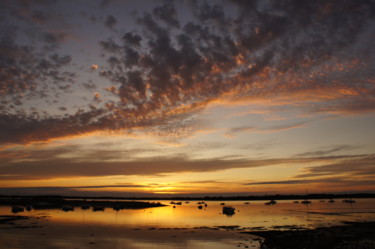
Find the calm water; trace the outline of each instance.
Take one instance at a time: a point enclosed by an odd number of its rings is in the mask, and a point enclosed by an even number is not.
[[[29,221],[20,221],[19,228],[6,229],[6,225],[0,225],[0,243],[8,246],[4,248],[30,248],[33,243],[37,243],[36,248],[189,248],[232,248],[241,247],[256,248],[260,245],[250,237],[244,237],[236,231],[228,231],[228,226],[238,226],[235,230],[283,229],[289,226],[295,226],[307,228],[336,225],[344,221],[375,221],[375,199],[357,199],[354,204],[344,203],[340,199],[331,204],[326,200],[312,200],[311,204],[292,203],[294,201],[278,201],[276,205],[264,205],[265,201],[251,201],[249,205],[242,201],[225,201],[225,205],[235,207],[235,215],[229,216],[222,214],[222,207],[221,202],[207,201],[207,206],[202,209],[198,209],[197,201],[183,202],[181,206],[179,205],[137,210],[124,210],[118,211],[108,208],[103,212],[95,212],[78,208],[73,211],[65,212],[58,210],[35,210],[27,211],[17,214],[33,217]],[[0,215],[12,215],[10,206],[0,206]],[[35,228],[22,229],[22,222],[27,223],[26,227],[34,224]],[[171,201],[162,201],[164,205]],[[43,237],[42,242],[39,237]]]

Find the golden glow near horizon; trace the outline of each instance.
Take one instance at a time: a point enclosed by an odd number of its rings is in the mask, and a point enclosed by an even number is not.
[[[368,158],[361,155],[345,157],[335,156],[336,152],[348,150],[353,154],[358,149],[362,154],[371,153],[371,145],[367,152],[360,146],[338,146],[330,152],[330,156],[318,157],[310,153],[311,144],[315,143],[314,147],[324,146],[325,141],[321,141],[322,145],[316,139],[313,122],[302,127],[294,127],[284,130],[277,129],[266,132],[243,128],[236,130],[224,127],[229,123],[248,118],[247,115],[234,115],[233,109],[239,113],[243,112],[243,107],[235,108],[229,107],[230,116],[206,128],[211,132],[195,132],[186,137],[169,140],[169,136],[159,136],[143,134],[127,136],[119,133],[108,136],[91,135],[53,141],[43,144],[10,147],[2,151],[2,159],[10,159],[17,165],[29,164],[31,168],[38,168],[36,161],[43,172],[28,172],[23,177],[20,170],[20,180],[1,180],[1,188],[28,188],[37,187],[41,189],[56,188],[73,193],[79,193],[86,195],[92,193],[122,194],[126,196],[130,193],[178,195],[178,194],[219,193],[278,193],[303,192],[307,187],[311,192],[332,191],[342,191],[348,188],[346,181],[352,183],[352,189],[359,191],[366,191],[367,187],[362,180],[371,181],[371,176],[367,179],[351,173],[360,172],[362,168],[341,170],[337,165],[356,164]],[[358,117],[345,119],[349,124],[337,126],[337,119],[324,119],[326,129],[331,133],[335,129],[344,134],[344,129],[348,131],[346,137],[351,140],[352,144],[371,143],[372,139],[358,130],[357,134],[349,133],[350,122],[357,122]],[[205,118],[227,112],[225,108],[220,106],[219,110],[207,108]],[[280,119],[260,119],[257,113],[252,119],[253,123],[278,123]],[[66,167],[67,172],[52,168],[54,162],[61,163],[61,167]],[[333,165],[331,172],[319,171],[314,174],[314,168],[325,168],[329,171],[329,165]],[[100,170],[99,166],[107,167],[108,176],[94,171]],[[330,139],[332,144],[339,144],[343,137],[339,136]],[[49,154],[51,161],[44,162],[39,158]],[[17,176],[13,172],[8,173],[9,178]],[[361,125],[370,132],[372,127]],[[234,136],[226,137],[227,132],[232,132]],[[68,163],[73,163],[78,166],[69,167]],[[363,116],[362,121],[370,117]],[[312,174],[304,178],[303,174]],[[129,171],[122,169],[130,167]],[[371,170],[372,165],[366,167]]]
[[[155,195],[260,194],[318,192],[374,191],[375,136],[374,79],[374,58],[371,40],[374,26],[368,3],[352,1],[333,5],[330,11],[320,2],[303,3],[312,10],[308,17],[293,9],[272,1],[254,2],[251,8],[241,2],[225,1],[219,4],[198,2],[187,7],[185,1],[167,2],[112,1],[102,5],[97,1],[57,1],[50,3],[23,4],[17,1],[8,1],[2,4],[4,16],[0,23],[4,30],[0,38],[1,63],[0,100],[0,194],[54,194],[140,196]],[[337,27],[338,20],[344,24]]]

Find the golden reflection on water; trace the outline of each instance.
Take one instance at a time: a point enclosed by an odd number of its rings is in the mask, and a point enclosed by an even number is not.
[[[221,226],[232,226],[234,225],[247,228],[252,227],[257,227],[272,228],[272,226],[299,225],[298,226],[312,227],[335,224],[343,220],[366,220],[375,218],[375,199],[360,199],[351,205],[338,200],[334,203],[329,203],[326,201],[312,200],[312,204],[306,205],[289,201],[278,201],[276,205],[264,205],[264,201],[253,201],[248,204],[244,204],[244,201],[228,201],[224,203],[236,209],[234,216],[227,216],[222,213],[222,206],[220,202],[212,201],[207,201],[207,206],[202,209],[198,209],[197,201],[193,201],[179,205],[170,205],[162,207],[134,210],[128,209],[117,211],[107,207],[104,212],[99,211],[94,213],[92,210],[83,210],[79,207],[75,207],[74,211],[66,212],[59,210],[34,210],[29,213],[25,212],[21,215],[48,214],[50,220],[56,222],[86,224],[97,224],[114,226],[143,227],[158,227],[173,228],[177,227],[190,228],[206,226],[208,227]],[[10,213],[10,208],[0,207],[0,213]],[[169,204],[169,201],[164,201],[163,204]]]

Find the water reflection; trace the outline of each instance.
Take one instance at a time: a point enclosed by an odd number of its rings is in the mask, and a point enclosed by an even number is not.
[[[300,201],[279,201],[275,204],[264,205],[264,201],[253,201],[250,206],[248,202],[234,201],[229,201],[222,203],[214,201],[185,203],[181,202],[161,202],[169,206],[141,209],[122,209],[116,206],[110,209],[99,206],[88,207],[86,206],[77,207],[66,206],[59,209],[44,209],[50,216],[50,220],[57,221],[75,223],[79,223],[83,221],[94,224],[121,225],[134,226],[138,225],[145,226],[168,227],[190,227],[230,225],[237,225],[241,227],[265,227],[267,230],[273,226],[282,225],[296,225],[308,227],[313,227],[326,224],[334,224],[343,219],[354,220],[363,220],[369,218],[374,218],[375,206],[375,199],[361,199],[356,202],[339,201],[337,202],[314,200],[308,202]],[[41,210],[33,210],[26,212],[24,207],[7,207],[2,206],[0,210],[2,214],[19,213],[32,216],[38,214]]]
[[[99,206],[65,206],[60,209],[33,209],[27,212],[26,207],[16,206],[0,206],[0,215],[10,215],[14,214],[31,217],[30,221],[22,220],[18,226],[26,228],[33,226],[38,228],[28,229],[1,229],[0,244],[8,243],[8,248],[23,248],[9,245],[18,241],[28,241],[28,243],[42,241],[38,247],[27,247],[31,248],[55,248],[56,243],[61,243],[59,248],[84,248],[88,245],[93,248],[197,248],[201,247],[210,248],[228,248],[237,246],[244,242],[233,230],[261,230],[274,229],[309,228],[334,225],[344,221],[375,220],[375,199],[359,199],[354,202],[349,202],[340,200],[332,201],[311,200],[307,203],[300,201],[279,201],[269,205],[264,205],[264,201],[243,202],[239,201],[228,201],[221,203],[216,201],[196,202],[173,202],[167,201],[160,203],[168,206],[139,209],[124,209],[114,205],[112,209]],[[248,240],[246,246],[257,246],[256,241]],[[46,237],[41,240],[41,234]]]
[[[55,223],[47,228],[3,230],[0,236],[1,248],[26,248],[30,249],[71,248],[115,248],[138,249],[161,248],[165,249],[180,248],[188,249],[199,248],[214,249],[235,248],[239,245],[255,248],[259,248],[258,242],[250,240],[250,237],[242,238],[235,233],[221,230],[197,229],[164,229],[144,228],[132,229],[121,227],[76,225],[60,223]]]

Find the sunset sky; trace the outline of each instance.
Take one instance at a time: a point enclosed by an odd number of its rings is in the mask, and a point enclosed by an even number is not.
[[[117,196],[194,195],[251,195],[305,193],[375,192],[375,2],[371,0],[322,0],[306,1],[296,0],[222,1],[70,0],[0,0],[0,194],[58,194],[90,196],[105,195]]]

